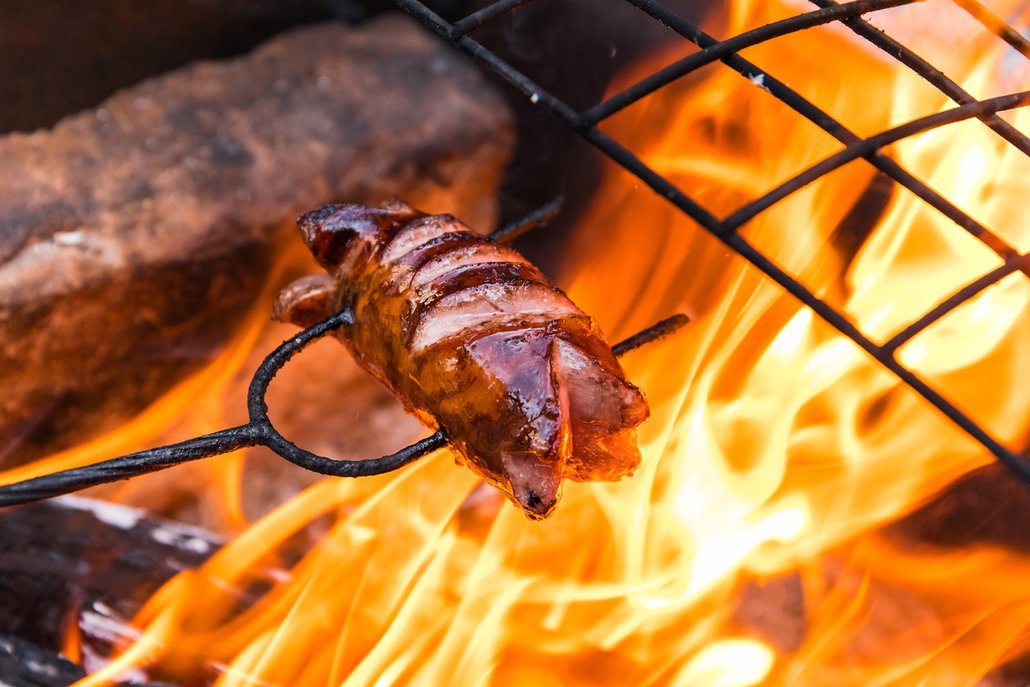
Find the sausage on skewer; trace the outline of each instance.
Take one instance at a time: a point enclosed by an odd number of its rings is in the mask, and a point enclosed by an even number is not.
[[[327,274],[305,277],[284,289],[277,300],[275,317],[306,327],[336,312],[349,311],[352,321],[336,333],[362,365],[391,389],[426,426],[443,428],[460,461],[502,491],[534,519],[550,516],[559,500],[562,477],[580,481],[614,481],[633,472],[640,460],[634,428],[648,417],[649,409],[641,391],[628,380],[594,321],[517,252],[480,236],[449,215],[426,215],[397,200],[378,208],[355,205],[329,205],[303,215],[298,222],[303,238]]]

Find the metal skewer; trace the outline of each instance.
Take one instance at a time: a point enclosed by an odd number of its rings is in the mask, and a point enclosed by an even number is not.
[[[313,342],[337,330],[350,321],[350,313],[345,312],[334,315],[300,332],[283,343],[264,359],[252,378],[247,397],[249,420],[246,424],[218,431],[176,443],[105,460],[91,465],[60,471],[0,487],[0,508],[42,500],[103,484],[154,472],[192,461],[227,453],[247,447],[264,446],[295,465],[323,475],[343,477],[365,477],[394,471],[447,444],[447,436],[441,430],[392,454],[364,460],[336,460],[315,454],[297,446],[281,435],[271,422],[265,397],[272,379],[291,358]],[[560,209],[561,201],[559,197],[527,216],[491,234],[490,238],[500,243],[508,243],[528,231],[546,224]],[[613,352],[618,356],[673,333],[689,321],[685,315],[679,314],[661,321],[613,346]]]

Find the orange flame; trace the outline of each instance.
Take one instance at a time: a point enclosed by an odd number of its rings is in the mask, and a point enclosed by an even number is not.
[[[199,569],[176,577],[140,612],[141,640],[79,687],[107,685],[129,666],[143,664],[171,680],[216,669],[218,685],[713,685],[972,685],[996,663],[1028,647],[1030,559],[984,545],[974,550],[905,552],[874,528],[907,513],[991,457],[869,357],[623,172],[612,170],[582,228],[567,285],[580,306],[600,317],[614,339],[684,308],[696,318],[687,333],[624,359],[629,376],[649,393],[654,417],[640,432],[645,464],[633,478],[613,484],[570,484],[559,512],[545,523],[531,523],[443,456],[430,457],[394,475],[352,481],[322,480],[254,524]],[[982,245],[903,189],[880,186],[871,167],[860,160],[826,176],[768,210],[742,229],[747,238],[880,341],[899,331],[956,288],[1001,264]],[[716,64],[620,113],[607,127],[610,134],[714,212],[725,214],[840,148],[838,143],[747,79]],[[1030,362],[1030,290],[1017,274],[952,313],[902,349],[902,359],[954,398],[1003,441],[1021,446],[1030,430],[1030,387],[1019,378]],[[939,93],[838,26],[774,40],[744,53],[864,136],[950,106]],[[943,128],[894,145],[889,154],[1019,248],[1030,247],[1030,229],[1022,219],[1030,184],[1027,161],[977,121]],[[1005,46],[938,6],[933,20],[959,36],[979,36],[948,47],[949,74],[976,96],[997,92]],[[746,589],[781,584],[803,599],[802,608],[782,613],[770,632],[752,618]],[[788,4],[737,2],[729,30],[735,33],[791,14]],[[323,539],[292,564],[287,552],[296,533],[326,516],[333,521]],[[1030,121],[1022,109],[1007,117],[1026,130]],[[791,623],[802,625],[793,641],[782,639]]]

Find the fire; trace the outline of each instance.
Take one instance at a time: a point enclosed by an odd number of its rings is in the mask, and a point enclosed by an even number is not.
[[[756,684],[762,681],[771,668],[774,658],[772,651],[760,642],[740,639],[727,639],[712,643],[697,653],[678,674],[672,685],[693,685],[702,684],[714,687],[739,687]]]
[[[960,476],[991,461],[989,455],[858,348],[625,173],[611,170],[582,228],[563,283],[584,310],[597,314],[613,341],[679,309],[695,318],[688,332],[623,359],[631,378],[648,392],[654,415],[640,433],[645,464],[634,477],[616,484],[569,484],[559,513],[545,523],[530,522],[442,454],[393,474],[364,480],[322,480],[251,525],[203,566],[170,580],[136,618],[142,638],[79,687],[107,685],[133,665],[170,680],[212,677],[217,685],[663,684],[744,687],[751,685],[972,685],[995,664],[1030,647],[1030,558],[984,544],[971,551],[910,550],[876,528],[913,510]],[[1000,266],[1001,259],[907,191],[885,185],[859,160],[819,180],[745,224],[742,234],[878,340],[886,341],[962,284]],[[840,144],[761,89],[763,84],[714,65],[622,112],[606,130],[707,207],[724,215],[840,148]],[[949,315],[900,349],[901,360],[927,377],[1002,440],[1020,447],[1030,431],[1030,386],[1021,381],[1030,348],[1029,289],[1018,272]],[[862,136],[951,106],[939,93],[837,25],[782,38],[744,52]],[[1030,193],[1030,170],[1021,154],[976,121],[937,129],[890,147],[899,163],[1022,250],[1030,246],[1022,210]],[[949,48],[947,72],[975,95],[1000,93],[1005,45],[983,36]],[[794,4],[737,2],[726,35],[796,13]],[[296,556],[295,537],[315,521],[331,522],[318,544]],[[981,35],[962,13],[944,16],[943,27],[962,36]],[[1026,109],[1005,115],[1019,128],[1030,129]],[[650,61],[624,77],[627,83],[655,68]],[[796,600],[777,612],[773,592]]]

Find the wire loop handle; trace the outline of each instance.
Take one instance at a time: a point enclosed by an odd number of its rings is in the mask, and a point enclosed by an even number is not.
[[[365,460],[334,460],[300,448],[280,434],[270,421],[265,396],[273,378],[290,359],[316,340],[334,332],[349,321],[348,313],[339,313],[299,333],[283,343],[264,359],[252,379],[248,394],[250,421],[246,424],[200,436],[178,443],[146,450],[103,461],[87,466],[61,471],[0,487],[0,507],[33,502],[99,485],[165,469],[184,463],[249,447],[264,446],[295,465],[323,475],[341,477],[365,477],[394,471],[447,444],[446,434],[441,430],[392,454]],[[685,315],[679,314],[659,322],[615,345],[612,350],[620,356],[645,344],[667,336],[689,322]]]

